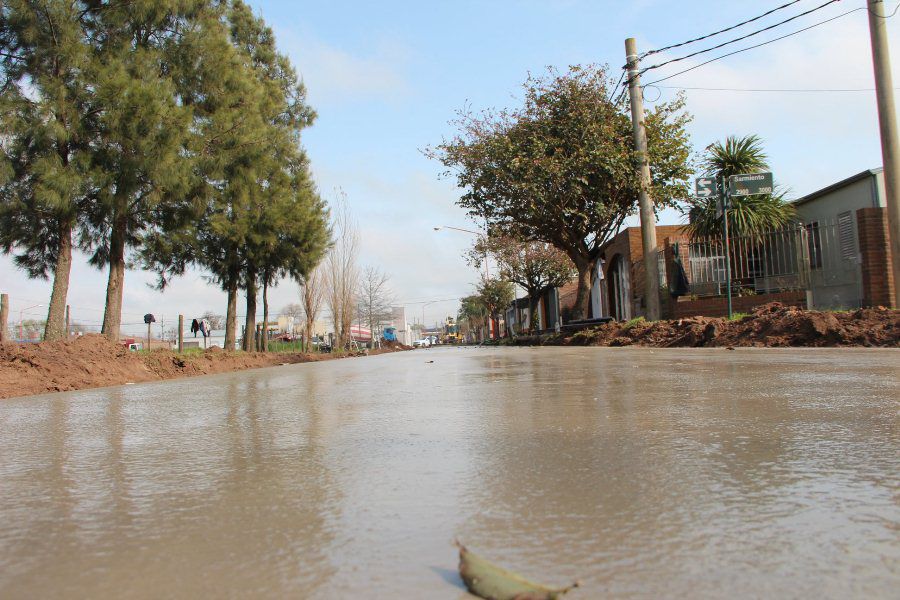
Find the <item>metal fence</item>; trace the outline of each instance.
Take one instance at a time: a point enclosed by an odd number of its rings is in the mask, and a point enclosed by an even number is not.
[[[861,272],[855,220],[847,213],[830,222],[815,222],[748,236],[731,237],[727,248],[723,238],[698,239],[674,245],[672,249],[675,260],[684,270],[691,297],[721,296],[727,292],[726,256],[730,256],[732,292],[737,295],[767,294],[793,290],[808,290],[811,294],[812,304],[818,308],[856,307],[861,303]],[[665,254],[660,252],[661,284],[668,284]]]

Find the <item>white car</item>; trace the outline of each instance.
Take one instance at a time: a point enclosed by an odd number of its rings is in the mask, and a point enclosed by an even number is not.
[[[431,346],[431,341],[428,337],[424,338],[413,341],[413,348],[427,348]]]

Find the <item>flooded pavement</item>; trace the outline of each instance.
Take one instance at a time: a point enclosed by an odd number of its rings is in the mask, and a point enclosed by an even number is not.
[[[545,583],[583,582],[568,598],[749,597],[896,598],[900,575],[900,350],[658,350],[627,348],[460,349],[444,348],[164,382],[0,401],[0,598],[92,597],[466,598],[457,575],[453,539]]]

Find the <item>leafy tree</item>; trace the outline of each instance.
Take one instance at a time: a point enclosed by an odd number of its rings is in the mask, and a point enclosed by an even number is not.
[[[639,183],[634,167],[639,157],[633,147],[632,130],[625,102],[611,103],[606,68],[576,65],[562,74],[551,68],[544,76],[529,76],[524,85],[524,101],[521,108],[476,114],[462,112],[455,123],[461,131],[457,136],[425,151],[426,155],[440,160],[465,192],[458,202],[471,216],[486,220],[490,229],[515,238],[548,243],[568,255],[577,269],[579,286],[574,313],[580,319],[586,314],[594,270],[604,244],[619,230],[626,217],[636,212]],[[691,173],[689,140],[685,128],[689,118],[683,111],[683,98],[671,103],[659,103],[645,118],[649,146],[648,155],[652,176],[651,194],[658,209],[688,196],[687,179]]]
[[[478,300],[484,308],[488,316],[495,320],[499,320],[501,313],[514,299],[514,288],[512,283],[506,280],[495,278],[482,278],[477,288]]]
[[[186,101],[193,80],[178,80],[175,66],[184,64],[184,37],[196,29],[199,17],[212,8],[212,0],[133,0],[125,4],[94,6],[95,2],[86,2],[90,19],[87,34],[92,43],[93,59],[91,63],[92,112],[97,114],[98,132],[91,156],[92,180],[96,187],[96,201],[91,204],[91,219],[94,247],[91,264],[109,269],[102,333],[113,339],[119,338],[127,252],[129,248],[140,249],[145,235],[158,221],[158,211],[166,209],[166,204],[187,194],[192,163],[184,158],[192,129],[192,112]]]
[[[279,193],[277,187],[269,188],[277,193],[262,211],[260,225],[266,232],[256,242],[263,242],[255,248],[256,258],[260,266],[260,278],[263,289],[264,323],[262,345],[264,352],[268,345],[268,288],[277,284],[285,275],[302,280],[321,261],[328,245],[330,233],[327,222],[327,210],[305,175],[305,166],[296,176],[302,181]]]
[[[500,277],[524,288],[528,294],[529,302],[530,328],[535,329],[538,304],[542,295],[549,289],[563,286],[572,279],[575,274],[574,265],[567,255],[546,242],[522,242],[507,236],[491,236],[477,241],[468,256],[469,262],[478,269],[487,255],[492,256],[499,267]]]
[[[786,199],[783,190],[772,194],[765,194],[732,198],[728,216],[730,233],[735,236],[748,236],[781,228],[791,223],[796,215],[794,208]],[[718,182],[732,175],[768,171],[768,160],[763,148],[762,140],[756,134],[742,137],[730,136],[707,147],[702,163],[704,174]],[[722,220],[717,214],[717,202],[715,198],[689,198],[685,204],[689,222],[687,228],[692,238],[717,237],[724,235]]]
[[[478,295],[471,295],[461,299],[457,319],[458,324],[461,328],[464,326],[470,329],[478,332],[480,342],[484,340],[484,329],[488,315],[487,309],[481,299]]]
[[[242,286],[247,292],[247,317],[243,348],[254,349],[257,290],[261,283],[264,291],[264,313],[268,312],[266,290],[284,274],[302,276],[320,260],[328,238],[326,209],[310,180],[307,161],[299,145],[299,133],[315,116],[305,101],[305,90],[287,59],[278,53],[271,30],[242,2],[234,0],[223,18],[205,19],[188,46],[194,53],[185,55],[186,69],[182,77],[196,83],[187,99],[196,117],[195,136],[191,143],[192,168],[191,193],[162,214],[162,226],[144,239],[143,264],[159,273],[161,287],[192,264],[201,267],[228,295],[225,347],[235,348],[237,295]]]
[[[74,246],[85,215],[91,191],[87,158],[97,124],[95,114],[89,110],[90,89],[84,73],[89,69],[90,50],[85,38],[85,17],[83,3],[58,0],[5,0],[0,8],[0,127],[4,133],[0,145],[0,251],[14,255],[15,263],[33,278],[53,277],[52,289],[44,335],[47,340],[62,339],[65,334],[65,308]]]

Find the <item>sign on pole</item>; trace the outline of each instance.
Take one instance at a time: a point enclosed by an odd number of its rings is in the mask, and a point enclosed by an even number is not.
[[[729,188],[729,195],[733,197],[741,197],[760,194],[772,194],[774,190],[773,176],[771,172],[764,173],[731,175],[728,180]]]
[[[718,196],[715,179],[710,177],[701,177],[695,179],[695,188],[697,198],[706,199]]]

